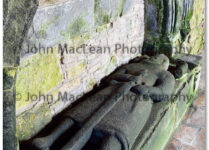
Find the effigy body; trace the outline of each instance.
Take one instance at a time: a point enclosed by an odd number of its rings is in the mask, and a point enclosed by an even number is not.
[[[161,54],[153,57],[137,58],[131,63],[124,66],[110,76],[107,80],[108,86],[78,104],[63,115],[63,122],[49,135],[45,137],[34,139],[32,143],[36,147],[40,149],[49,149],[53,142],[62,135],[65,131],[74,126],[78,126],[80,129],[68,143],[62,147],[63,150],[67,149],[76,150],[82,149],[90,139],[102,139],[97,149],[104,150],[129,150],[133,145],[138,135],[145,125],[152,110],[153,102],[158,102],[168,100],[173,91],[175,83],[175,78],[171,73],[167,71],[169,64],[169,60],[165,55]]]

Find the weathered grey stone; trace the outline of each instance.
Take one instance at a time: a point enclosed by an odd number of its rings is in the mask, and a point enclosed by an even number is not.
[[[95,19],[95,24],[97,25],[101,25],[106,24],[110,22],[113,22],[117,17],[122,16],[123,12],[123,8],[126,0],[95,0],[95,7],[94,11]]]
[[[4,36],[3,40],[4,44],[3,50],[4,48],[4,67],[19,65],[19,60],[22,44],[29,27],[30,27],[32,20],[37,8],[38,4],[39,3],[35,0],[30,0],[32,1],[20,1],[22,2],[10,1],[8,3],[8,8],[7,12],[5,9],[5,13],[8,12],[4,20]]]
[[[94,27],[94,0],[84,0],[78,1],[74,0],[72,1],[68,1],[55,5],[43,7],[39,8],[36,13],[34,17],[32,26],[30,30],[33,31],[28,33],[28,39],[25,44],[24,50],[22,52],[23,57],[27,51],[27,48],[28,44],[32,47],[35,43],[38,48],[39,44],[43,47],[48,47],[56,45],[59,43],[69,40],[86,32],[87,32],[91,31]]]
[[[190,31],[190,19],[192,18],[193,14],[193,7],[194,1],[192,0],[183,0],[185,1],[177,0],[158,1],[156,0],[148,0],[146,3],[146,20],[145,18],[146,24],[146,31],[145,38],[146,40],[144,46],[145,54],[147,49],[147,53],[148,55],[151,50],[151,54],[159,53],[163,53],[169,55],[167,56],[172,56],[176,51],[180,51],[181,47],[181,42],[182,44],[185,40]],[[188,45],[186,48],[190,49],[189,48]]]
[[[3,61],[4,71],[3,100],[3,108],[4,106],[3,113],[3,146],[5,150],[13,150],[18,149],[16,134],[16,117],[15,112],[16,94],[15,90],[16,74],[16,70],[19,63],[20,57],[20,53],[23,41],[31,24],[31,22],[36,11],[38,5],[38,1],[34,0],[17,1],[11,0],[12,1],[4,0],[5,7],[4,10],[4,27],[3,25],[4,34],[3,43],[4,41],[3,50]]]
[[[28,140],[29,139],[35,135],[42,129],[51,121],[52,117],[51,111],[48,104],[47,103],[43,103],[39,108],[34,108],[18,116],[16,120],[17,120],[16,124],[17,130],[16,135],[17,133],[18,139],[19,141],[26,140]]]
[[[52,94],[55,99],[50,105],[52,115],[56,115],[75,101],[77,96],[82,95],[92,90],[95,85],[99,84],[101,79],[112,72],[117,66],[128,62],[132,58],[139,54],[136,53],[132,54],[124,52],[124,53],[119,50],[115,53],[115,44],[118,43],[124,44],[128,46],[142,46],[144,37],[144,6],[143,1],[134,0],[130,3],[126,2],[126,13],[116,19],[111,23],[100,26],[93,30],[94,26],[94,22],[91,22],[92,26],[92,30],[88,33],[89,31],[82,33],[74,38],[69,37],[66,41],[56,41],[59,37],[51,34],[58,32],[59,28],[65,28],[66,24],[62,23],[63,21],[70,20],[69,17],[74,18],[81,15],[78,12],[72,13],[69,12],[76,11],[74,7],[79,7],[77,11],[80,11],[80,7],[77,5],[85,3],[82,7],[82,13],[85,14],[84,7],[92,7],[88,9],[95,9],[92,5],[91,1],[67,1],[44,7],[39,7],[39,8],[35,16],[37,22],[36,26],[33,24],[30,29],[27,38],[24,42],[24,46],[21,57],[21,66],[19,74],[19,81],[17,86],[22,90],[20,93],[28,93],[25,91],[32,91],[29,93],[34,93],[34,91],[43,91],[43,95]],[[41,19],[43,23],[49,22],[56,16],[57,13],[62,17],[51,24],[46,31],[51,36],[46,36],[48,40],[44,40],[45,46],[54,41],[54,54],[45,54],[41,53],[31,54],[26,54],[27,48],[27,44],[31,44],[32,47],[35,43],[38,48],[39,46],[38,34],[41,23]],[[83,44],[86,44],[87,53],[90,45],[94,47],[103,46],[110,47],[110,52],[105,53],[85,54],[80,54],[76,53],[70,54],[65,53],[62,55],[61,53],[57,55],[58,43],[66,42],[69,47],[77,47]],[[25,102],[23,101],[18,101],[17,109],[18,115],[22,115],[31,109],[32,107],[37,108],[39,103],[30,103],[30,101]],[[72,95],[76,98],[74,100],[60,101],[57,99],[59,91],[63,93],[66,92],[68,96]],[[66,12],[70,13],[62,16],[63,10],[59,10],[66,7]],[[37,82],[42,75],[41,81],[46,81],[46,85],[40,84],[44,82]],[[36,66],[40,64],[45,64],[45,61],[47,65],[43,65],[39,70]],[[86,14],[84,20],[91,16],[91,14]],[[118,7],[119,1],[115,2],[114,7]],[[54,9],[55,13],[50,15],[46,12],[52,12]],[[32,120],[33,124],[38,124],[37,120]],[[55,86],[55,81],[58,81],[57,78],[62,79],[56,84]],[[31,76],[37,78],[37,80],[32,80]],[[22,88],[21,87],[34,87],[32,88]],[[47,68],[42,68],[42,67],[52,66]],[[112,5],[111,7],[107,9],[113,9]],[[27,83],[22,86],[21,83]],[[43,42],[42,38],[39,42]],[[63,76],[59,75],[63,72]],[[46,58],[41,56],[48,56]],[[39,86],[32,86],[37,84]],[[44,48],[44,45],[40,46]],[[55,60],[57,64],[54,64]],[[31,71],[28,71],[29,67]],[[26,80],[31,82],[25,82]],[[25,106],[20,108],[19,106]],[[43,14],[39,13],[43,12]]]
[[[158,33],[159,31],[159,26],[157,18],[158,12],[156,11],[158,11],[156,7],[157,6],[155,6],[151,4],[150,4],[146,7],[148,7],[147,14],[148,12],[147,24],[147,28],[149,31]]]
[[[117,82],[115,84],[109,85],[105,88],[96,93],[70,110],[70,111],[65,114],[66,121],[72,119],[76,123],[78,123],[82,125],[81,129],[75,135],[62,149],[80,149],[87,143],[89,139],[93,129],[104,137],[109,136],[105,134],[111,135],[118,140],[119,145],[125,149],[130,149],[134,143],[136,138],[146,123],[151,111],[152,107],[152,102],[144,99],[143,95],[148,93],[142,93],[133,91],[132,93],[130,89],[136,88],[133,85],[143,86],[142,83],[146,84],[148,89],[154,85],[158,79],[153,80],[148,82],[151,73],[157,75],[157,71],[161,72],[163,70],[167,70],[169,61],[167,57],[163,55],[159,55],[151,58],[145,62],[145,60],[137,63],[132,63],[132,68],[130,65],[126,65],[128,69],[127,74],[121,74],[120,70],[108,79],[113,81],[109,83]],[[61,134],[67,130],[67,128],[63,129],[64,128],[57,127],[50,135],[44,138],[39,138],[34,140],[33,143],[36,147],[43,148],[50,147],[53,142],[58,137],[57,133],[61,135]],[[169,78],[169,82],[164,76],[164,81],[169,83],[168,85],[162,81],[159,85],[163,90],[163,94],[168,95],[168,96],[172,93],[174,85],[174,78]],[[116,145],[110,145],[112,141],[110,140],[104,145],[100,148],[104,150],[108,147],[113,147]],[[155,100],[151,89],[149,94],[147,96],[154,100]],[[129,80],[126,78],[129,74]],[[122,80],[121,77],[125,78],[127,79]],[[157,99],[161,101],[166,99]],[[65,122],[60,125],[64,126]],[[162,74],[166,74],[166,72],[162,72]],[[137,74],[132,72],[137,71]],[[120,74],[120,77],[115,75]],[[170,89],[165,91],[165,88]],[[147,72],[142,71],[144,70],[146,71],[147,68]],[[156,93],[161,95],[162,93]],[[119,149],[116,146],[115,149]],[[58,133],[59,129],[61,131]]]
[[[50,135],[43,138],[34,139],[33,144],[41,148],[45,148],[52,144],[60,135],[68,129],[78,125],[80,126],[77,133],[71,139],[63,148],[64,149],[70,148],[75,149],[79,149],[89,143],[90,145],[85,148],[90,149],[99,147],[103,150],[105,150],[109,148],[118,150],[121,149],[147,149],[152,150],[164,148],[170,137],[178,126],[185,115],[192,101],[192,99],[195,95],[196,84],[195,79],[199,71],[198,72],[199,65],[197,66],[193,66],[180,78],[176,79],[175,86],[172,97],[167,101],[163,101],[156,103],[151,102],[150,99],[140,101],[134,92],[129,92],[122,97],[121,96],[115,106],[111,99],[115,95],[117,90],[125,92],[121,88],[123,85],[116,83],[121,81],[121,78],[116,77],[113,73],[110,79],[118,80],[114,84],[100,90],[85,100],[79,103],[64,115],[63,121]],[[131,63],[137,65],[138,62],[144,63],[145,68],[154,69],[147,67],[145,61],[148,56],[134,59]],[[100,139],[103,139],[102,145],[95,142]],[[140,81],[135,78],[130,78],[129,80]],[[127,73],[131,73],[131,69],[130,66]],[[142,78],[147,76],[141,72]],[[112,101],[107,106],[106,101]],[[110,105],[114,106],[108,111]],[[150,59],[154,61],[162,59]],[[165,64],[163,68],[169,68]],[[125,85],[126,89],[131,85]],[[130,99],[133,95],[135,99]],[[91,141],[87,142],[91,136]],[[177,59],[181,59],[180,55]],[[173,69],[179,69],[178,67]],[[94,133],[92,131],[94,127]],[[140,131],[137,134],[136,131]],[[99,121],[96,119],[100,118]]]
[[[16,123],[15,106],[15,92],[13,90],[15,89],[11,89],[7,91],[3,91],[3,125],[3,146],[5,150],[16,150],[17,148],[17,139],[15,135],[16,131]],[[4,79],[5,81],[5,78]]]

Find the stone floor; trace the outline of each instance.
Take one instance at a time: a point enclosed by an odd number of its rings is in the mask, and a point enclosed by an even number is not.
[[[191,108],[182,124],[176,133],[175,133],[171,142],[166,149],[167,150],[206,150],[205,146],[206,144],[206,138],[205,117],[206,109],[205,100],[205,96],[203,95],[196,100],[195,100],[193,105]]]
[[[166,149],[167,150],[206,150],[206,105],[204,91],[194,102],[189,111],[185,119],[182,124],[174,135]],[[203,57],[203,68],[201,74],[200,86],[200,90],[203,91],[205,90],[205,66],[204,64],[205,60]]]

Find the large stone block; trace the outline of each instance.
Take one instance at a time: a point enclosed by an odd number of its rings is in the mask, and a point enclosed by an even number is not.
[[[58,85],[62,83],[63,79],[63,75],[60,68],[59,63],[59,59],[60,59],[59,55],[53,54],[42,54],[38,55],[35,55],[28,59],[22,62],[17,71],[16,90],[16,111],[18,115],[23,112],[31,108],[34,104],[34,103],[38,103],[40,98],[38,95],[44,95],[48,93],[51,90]]]
[[[20,115],[16,118],[17,122],[16,123],[17,130],[16,134],[18,138],[19,141],[24,140],[30,139],[31,137],[35,135],[42,129],[51,121],[52,117],[51,110],[50,111],[49,106],[46,102],[45,104],[43,104],[37,108],[34,108],[27,112]]]
[[[17,90],[22,96],[22,98],[27,99],[28,93],[39,96],[41,94],[42,96],[53,95],[53,102],[52,100],[49,107],[52,117],[67,107],[80,96],[90,91],[93,87],[99,83],[101,79],[112,72],[118,66],[127,62],[132,58],[140,54],[140,47],[138,52],[132,54],[121,50],[115,51],[115,44],[119,43],[128,46],[142,47],[144,36],[144,1],[142,0],[127,1],[123,0],[106,1],[92,0],[79,0],[57,1],[42,1],[33,20],[33,22],[26,39],[25,39],[21,53],[21,63],[17,75]],[[17,101],[17,117],[26,115],[28,118],[32,118],[32,113],[30,111],[37,113],[39,107],[43,105],[42,100],[38,101]],[[27,131],[24,132],[19,128],[20,141],[27,138],[38,132],[41,128],[34,127],[43,119],[29,119],[30,125],[37,129],[33,132]],[[66,42],[68,50],[72,47],[76,48],[84,44],[86,45],[87,53],[79,53],[75,52],[71,54],[59,51],[59,44],[61,44],[63,50]],[[110,51],[92,54],[88,50],[89,47],[106,47],[110,47]],[[64,95],[66,91],[69,100],[65,101],[58,101],[59,93],[60,91]],[[103,22],[105,17],[101,16],[98,18],[104,12],[110,15],[107,21]],[[70,98],[73,94],[74,98],[70,100]],[[28,45],[29,47],[30,53],[28,53]],[[24,137],[21,133],[22,131],[25,135]],[[36,47],[37,51],[32,47]],[[28,126],[27,130],[31,130]],[[43,114],[46,109],[43,109]],[[96,18],[98,19],[96,23]]]

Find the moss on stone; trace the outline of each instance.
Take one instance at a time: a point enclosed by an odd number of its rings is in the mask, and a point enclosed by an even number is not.
[[[88,29],[88,26],[84,19],[82,17],[78,17],[78,18],[73,20],[71,24],[69,26],[67,30],[62,30],[60,33],[60,35],[64,37],[64,40],[72,40],[73,42],[78,41],[82,41],[86,39],[89,39],[90,35],[86,29],[87,27]]]
[[[107,24],[99,26],[98,25],[97,32],[100,32],[106,29],[107,29]]]
[[[172,31],[167,32],[168,16],[169,11],[171,11],[170,8],[171,7],[168,1],[149,0],[147,4],[152,5],[157,9],[158,14],[157,15],[157,19],[159,27],[159,34],[163,34],[163,35],[168,37],[171,42],[172,40],[172,46],[175,47],[176,52],[180,52],[193,54],[197,54],[201,51],[200,50],[204,49],[205,39],[205,25],[204,27],[205,21],[205,1],[203,0],[198,1],[194,1],[194,7],[187,10],[184,10],[184,2],[180,1],[175,1],[175,12],[171,12],[171,13],[175,13],[175,20],[174,25],[171,30]],[[154,36],[161,37],[149,31],[146,31],[146,39],[151,40],[150,36]],[[183,16],[185,15],[181,15],[186,12],[187,13],[184,19]],[[146,23],[149,24],[149,22]]]
[[[30,95],[38,95],[40,91],[42,93],[40,94],[45,94],[51,90],[60,83],[61,83],[63,79],[63,75],[61,72],[59,64],[60,56],[57,54],[38,54],[34,56],[33,57],[26,60],[19,66],[17,73],[16,89],[17,95],[16,110],[20,109],[20,108],[29,104],[33,101],[29,100],[28,99],[28,93],[30,93]]]
[[[116,56],[112,56],[111,58],[111,62],[110,63],[114,65],[118,64],[117,63],[117,57]]]
[[[111,18],[110,13],[111,12],[105,12],[101,6],[100,7],[101,1],[102,0],[95,0],[94,11],[95,20],[95,24],[101,26],[99,25],[108,24],[110,21],[110,16]]]
[[[189,10],[187,16],[186,17],[182,22],[182,26],[180,30],[182,40],[184,41],[186,37],[189,33],[191,30],[190,25],[190,21],[192,17],[193,13],[193,10]]]
[[[155,0],[148,0],[148,3],[151,4],[157,9],[158,13],[157,16],[158,14],[157,22],[158,20],[159,31],[162,31],[163,29],[164,24],[165,26],[164,17],[165,19],[164,14],[164,8],[165,10],[164,6],[163,1]],[[149,23],[148,21],[147,24]]]
[[[119,8],[118,15],[121,16],[123,15],[123,10],[126,0],[122,0]]]
[[[86,33],[81,35],[75,37],[75,38],[72,39],[72,43],[74,47],[76,47],[80,46],[85,43],[85,42],[91,38],[91,37],[90,33]]]
[[[39,6],[44,6],[54,4],[58,2],[61,2],[66,0],[39,0]]]
[[[88,85],[88,89],[92,89],[97,82],[96,81],[94,78],[91,78]]]
[[[149,140],[142,148],[144,150],[160,150],[164,149],[168,141],[174,130],[175,120],[175,107],[170,107],[168,111],[166,113],[162,120],[160,120],[160,122],[155,129]]]
[[[18,140],[20,141],[29,139],[39,132],[45,125],[51,121],[52,117],[50,109],[48,105],[47,104],[43,104],[45,105],[40,106],[37,110],[33,111],[32,110],[23,114],[19,116],[18,116],[16,120],[17,120],[16,124],[17,132],[16,132]]]
[[[15,84],[15,78],[17,70],[17,68],[13,67],[7,67],[3,68],[3,90],[13,90],[13,88]]]
[[[157,7],[159,7],[159,1],[157,0],[149,0],[149,3]]]
[[[170,57],[172,54],[172,46],[170,40],[165,36],[161,36],[163,35],[156,37],[150,37],[149,41],[145,41],[143,47],[142,51],[144,55],[145,54],[150,55],[154,55],[160,53],[162,53]]]
[[[46,35],[46,31],[52,23],[52,21],[50,21],[44,24],[43,22],[40,26],[40,30],[39,33],[40,31],[40,35],[42,38]]]
[[[17,70],[17,68],[12,68],[14,67],[10,68],[4,68],[5,71],[3,72],[5,73],[9,76],[13,77],[14,78],[16,74]]]
[[[85,59],[84,61],[77,65],[71,68],[68,72],[68,76],[69,78],[73,78],[77,77],[85,71],[87,64],[86,60]]]
[[[40,24],[40,31],[39,32],[41,37],[44,38],[46,35],[46,30],[55,22],[59,21],[59,16],[57,16],[53,19],[52,19],[45,23]]]
[[[71,23],[73,24],[70,24],[69,29],[70,37],[73,38],[79,35],[84,32],[87,25],[83,18],[81,17],[80,17],[76,19]]]
[[[114,67],[115,69],[118,63],[117,61],[117,57],[116,56],[112,56],[110,60],[110,62],[107,67],[105,71],[106,76],[107,75],[112,71],[113,71]]]
[[[194,1],[194,7],[193,12],[190,10],[185,20],[185,24],[183,29],[182,27],[182,31],[183,33],[187,32],[187,34],[184,39],[182,38],[180,43],[182,47],[186,46],[187,48],[191,48],[187,53],[193,54],[197,54],[201,52],[200,51],[204,49],[205,43],[205,2],[204,0],[200,0],[198,1]],[[189,31],[188,29],[189,26]]]
[[[187,47],[191,47],[191,49],[190,53],[193,54],[198,54],[202,51],[200,50],[204,50],[205,48],[205,30],[204,23],[200,23],[197,27],[196,25],[196,28],[192,29],[192,30],[188,36],[186,41],[185,43],[189,46]],[[196,33],[199,32],[198,34]]]

